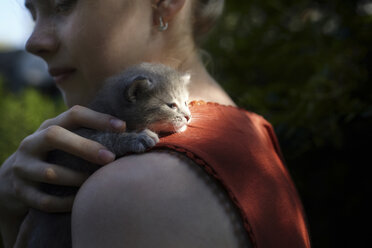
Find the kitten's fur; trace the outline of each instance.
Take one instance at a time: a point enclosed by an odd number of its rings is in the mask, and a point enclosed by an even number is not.
[[[85,137],[97,141],[105,146],[119,157],[129,152],[142,152],[158,143],[157,133],[166,133],[182,131],[190,119],[190,114],[187,104],[188,94],[186,86],[190,78],[187,74],[183,75],[168,67],[158,64],[143,63],[125,70],[122,74],[109,79],[90,105],[91,109],[112,115],[126,121],[127,132],[121,133],[105,132],[84,128],[79,128],[73,132]],[[31,208],[25,220],[32,218],[33,230],[28,234],[20,232],[16,247],[43,248],[71,247],[71,213],[46,213]],[[90,163],[70,154],[56,150],[49,153],[47,162],[58,164],[80,172],[92,173],[101,166]],[[79,188],[44,184],[41,189],[47,193],[59,196],[64,196],[75,194]],[[26,244],[20,241],[26,239]]]

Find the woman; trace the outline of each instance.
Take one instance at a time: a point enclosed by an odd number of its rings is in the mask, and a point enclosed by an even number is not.
[[[50,73],[62,93],[69,110],[52,119],[45,121],[36,132],[23,140],[18,149],[2,166],[0,172],[1,232],[6,247],[12,247],[21,228],[23,232],[32,227],[32,223],[22,223],[24,217],[30,207],[52,212],[72,211],[72,234],[74,247],[292,247],[309,247],[309,242],[301,205],[290,179],[280,159],[280,153],[271,126],[260,117],[231,106],[236,105],[208,73],[199,58],[195,40],[209,29],[222,10],[223,0],[208,1],[194,0],[26,0],[25,4],[35,20],[35,28],[26,45],[28,51],[44,59],[48,65]],[[116,156],[99,144],[73,134],[69,130],[81,126],[97,129],[125,130],[125,123],[111,116],[91,111],[85,107],[101,86],[102,80],[130,66],[144,61],[164,63],[181,71],[191,71],[190,99],[209,101],[217,104],[195,103],[191,106],[195,122],[186,134],[163,139],[152,152],[124,157],[114,161]],[[104,166],[83,184],[87,176],[44,162],[45,154],[52,149],[60,149]],[[74,202],[72,198],[62,199],[46,195],[36,189],[39,182],[46,182],[54,184],[82,186]],[[244,148],[232,149],[238,142],[247,143]]]

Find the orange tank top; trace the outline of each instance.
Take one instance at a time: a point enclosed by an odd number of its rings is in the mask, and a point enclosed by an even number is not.
[[[277,247],[294,248],[310,247],[309,235],[305,221],[305,216],[301,202],[291,178],[284,164],[276,136],[270,123],[260,116],[239,108],[200,101],[195,101],[190,104],[192,119],[186,131],[161,138],[155,149],[171,149],[183,153],[219,181],[226,190],[233,203],[237,206],[243,219],[244,225],[254,247],[259,248]]]

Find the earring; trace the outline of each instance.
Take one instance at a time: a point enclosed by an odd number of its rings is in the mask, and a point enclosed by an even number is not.
[[[162,32],[163,31],[167,30],[168,26],[168,24],[166,21],[165,25],[161,16],[159,18],[159,24],[160,22],[158,29],[158,30]]]

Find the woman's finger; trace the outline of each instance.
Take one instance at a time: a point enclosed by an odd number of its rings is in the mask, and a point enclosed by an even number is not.
[[[39,191],[35,185],[29,185],[22,181],[17,181],[14,186],[15,194],[16,192],[17,197],[27,204],[29,206],[33,208],[38,209],[45,212],[70,212],[72,208],[73,202],[75,195],[66,197],[59,197],[50,195]]]
[[[41,131],[36,134],[32,135],[34,137],[26,138],[22,143],[20,149],[25,150],[27,153],[41,156],[45,156],[47,152],[53,150],[57,149],[74,155],[96,164],[104,165],[111,162],[115,159],[115,155],[111,152],[106,149],[102,144],[80,136],[74,133],[59,126],[49,126],[49,127]]]
[[[107,130],[120,132],[125,130],[126,126],[124,121],[118,119],[110,115],[97,112],[85,107],[78,105],[73,106],[73,107],[52,119],[47,120],[42,124],[38,130],[41,130],[53,125],[57,125],[65,128],[71,130],[80,127],[85,127],[97,130],[107,131]]]
[[[14,165],[15,169],[14,172],[19,176],[24,179],[28,180],[33,179],[31,180],[35,182],[46,183],[57,185],[74,186],[81,186],[85,180],[90,176],[90,175],[79,172],[57,165],[47,163],[42,161],[35,160],[26,166],[18,166]]]

